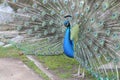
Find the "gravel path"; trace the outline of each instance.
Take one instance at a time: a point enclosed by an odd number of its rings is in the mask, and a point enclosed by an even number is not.
[[[0,61],[0,80],[44,80],[42,78],[35,73],[29,68],[21,61],[17,59],[3,58],[1,58]]]

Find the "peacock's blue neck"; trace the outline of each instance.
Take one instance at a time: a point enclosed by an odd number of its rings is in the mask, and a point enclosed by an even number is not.
[[[66,55],[71,58],[74,58],[74,45],[72,40],[70,40],[70,28],[69,26],[66,30],[65,34],[64,39],[63,47],[65,55]]]

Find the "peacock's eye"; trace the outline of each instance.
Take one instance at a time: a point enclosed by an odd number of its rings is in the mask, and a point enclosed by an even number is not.
[[[70,23],[68,23],[70,22],[66,20],[65,22],[64,20],[64,26],[67,27],[68,27]]]
[[[69,24],[70,23],[65,24],[68,26]]]
[[[69,23],[64,24],[67,26],[68,24]]]

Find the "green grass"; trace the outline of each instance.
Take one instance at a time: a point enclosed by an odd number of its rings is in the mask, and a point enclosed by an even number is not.
[[[28,67],[32,69],[44,79],[46,80],[50,80],[48,76],[44,73],[31,61],[24,55],[20,56],[18,53],[22,52],[14,47],[5,48],[1,47],[0,48],[0,58],[14,58],[19,59],[25,63]]]
[[[49,71],[50,70],[60,78],[62,79],[60,80],[74,80],[73,76],[72,75],[72,74],[76,74],[77,72],[79,63],[74,59],[66,57],[65,55],[61,55],[57,56],[37,56],[37,58],[40,62],[44,64],[45,67],[48,67]],[[86,77],[84,78],[87,80],[96,80],[96,79],[92,77],[90,73],[88,71],[84,70],[85,72]],[[110,74],[112,73],[108,71],[109,76]]]
[[[68,79],[73,80],[74,80],[74,78],[72,74],[76,74],[78,69],[79,64],[78,63],[75,59],[69,58],[64,55],[60,55],[58,56],[37,56],[37,58],[40,62],[44,64],[45,67],[48,67],[49,71],[50,70],[60,78],[62,79],[60,80],[70,80]],[[88,80],[96,80],[94,78],[90,76],[90,74],[86,72],[85,74],[86,74]]]
[[[6,48],[0,47],[0,58],[7,58],[5,57],[10,58],[19,58],[19,55],[17,53],[21,52],[17,49],[16,49],[13,47]]]

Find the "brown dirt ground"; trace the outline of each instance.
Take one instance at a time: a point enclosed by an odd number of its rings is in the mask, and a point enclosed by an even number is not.
[[[0,80],[44,80],[42,78],[35,73],[29,68],[21,61],[17,59],[3,58],[1,58],[0,61]]]

